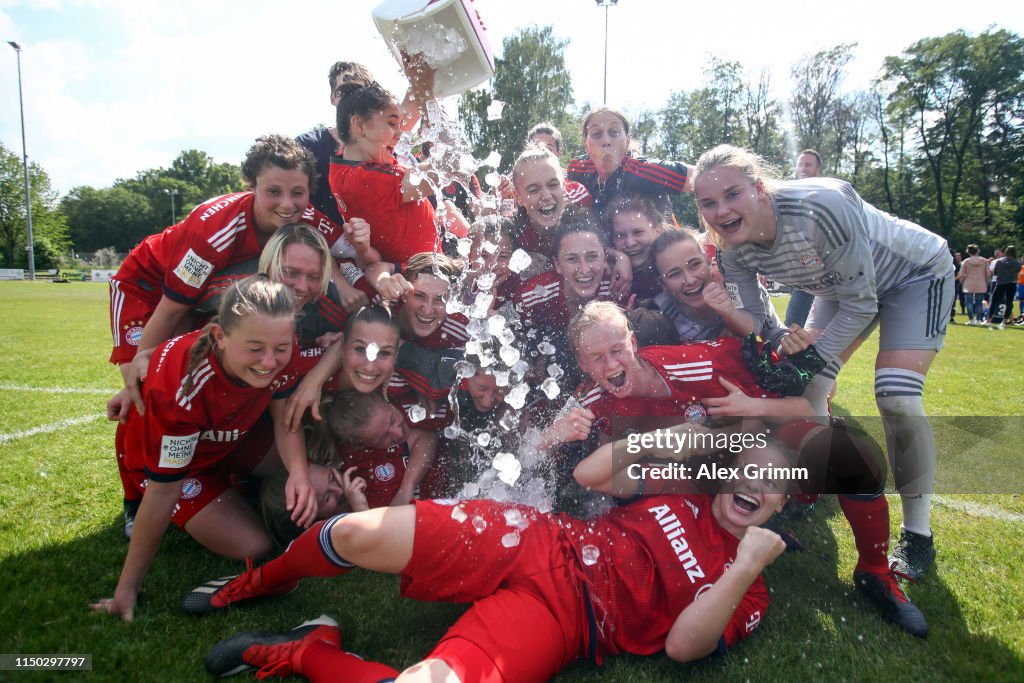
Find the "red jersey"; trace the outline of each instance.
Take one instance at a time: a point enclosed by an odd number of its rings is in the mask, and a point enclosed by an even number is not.
[[[327,295],[323,295],[306,305],[297,321],[296,330],[299,348],[295,360],[297,373],[302,378],[319,362],[324,350],[316,340],[328,332],[342,332],[349,315],[331,295],[337,296],[337,291],[332,282]]]
[[[227,377],[213,350],[191,373],[188,368],[192,346],[204,331],[197,330],[170,340],[157,347],[151,359],[143,390],[146,412],[140,416],[133,406],[125,430],[125,451],[126,467],[131,470],[141,470],[153,481],[168,482],[180,480],[193,471],[206,469],[231,453],[275,398],[286,398],[295,388],[297,377],[294,352],[292,359],[267,388],[241,386]],[[185,382],[191,375],[193,388],[185,392]]]
[[[749,396],[776,398],[778,394],[766,391],[757,385],[755,378],[742,359],[742,340],[730,336],[715,340],[674,346],[652,346],[641,348],[637,354],[639,358],[651,364],[665,382],[671,393],[669,397],[655,398],[632,397],[616,398],[597,385],[582,395],[580,402],[595,414],[594,426],[609,435],[618,436],[623,430],[613,427],[613,418],[671,417],[678,416],[691,423],[707,425],[710,421],[702,399],[724,397],[729,392],[718,382],[721,377],[736,385]]]
[[[340,470],[343,472],[353,466],[357,468],[353,476],[363,478],[367,484],[365,494],[370,508],[384,507],[390,505],[400,486],[406,471],[409,453],[407,444],[403,443],[384,449],[360,448],[338,441],[335,446],[341,460]]]
[[[263,247],[254,227],[254,192],[243,192],[213,198],[197,206],[183,221],[147,238],[129,254],[114,277],[136,296],[154,304],[158,303],[162,294],[179,303],[192,305],[199,301],[215,278],[210,277],[228,266],[259,257]],[[300,220],[320,230],[330,246],[343,236],[343,230],[310,205]]]
[[[572,317],[579,309],[568,304],[565,298],[562,276],[553,271],[547,271],[528,280],[520,285],[513,299],[523,318],[524,325],[528,327],[534,326],[549,329],[563,329],[567,327]],[[610,281],[605,275],[601,282],[595,300],[605,301],[611,299]]]
[[[383,261],[404,264],[413,254],[435,251],[437,232],[434,208],[426,197],[412,202],[403,201],[401,189],[402,181],[408,171],[393,159],[391,163],[359,162],[347,161],[337,156],[331,158],[329,182],[340,212],[347,222],[356,216],[365,220],[371,225],[371,245],[379,251]]]
[[[568,202],[574,205],[587,208],[593,207],[594,203],[593,197],[584,184],[575,181],[566,179],[565,182],[565,195]]]
[[[702,495],[643,496],[631,503],[613,508],[606,514],[588,523],[562,517],[564,533],[579,559],[589,584],[603,654],[629,653],[647,655],[663,650],[668,632],[680,613],[721,578],[735,560],[739,540],[715,522],[711,509],[712,496]],[[729,647],[750,635],[760,623],[768,607],[769,597],[762,578],[758,577],[737,606],[724,631],[724,646]]]

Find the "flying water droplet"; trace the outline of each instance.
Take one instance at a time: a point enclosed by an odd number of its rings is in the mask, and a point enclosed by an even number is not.
[[[425,408],[419,405],[410,406],[407,411],[410,422],[417,423],[422,421],[425,419],[427,414]]]
[[[472,525],[477,533],[482,533],[487,527],[487,521],[480,516],[474,516],[472,520]]]
[[[582,560],[585,565],[592,566],[597,563],[600,557],[600,551],[596,546],[590,545],[584,545],[581,550]]]

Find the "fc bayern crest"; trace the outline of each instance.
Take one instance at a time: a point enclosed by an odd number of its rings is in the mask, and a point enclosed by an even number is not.
[[[688,405],[687,405],[683,412],[683,416],[686,422],[694,424],[699,424],[703,425],[707,423],[707,419],[708,417],[706,408],[700,403],[693,403]]]
[[[189,478],[184,480],[181,487],[181,498],[185,500],[190,500],[196,498],[202,491],[202,484],[197,478]]]
[[[396,469],[393,463],[384,463],[374,467],[373,475],[378,481],[383,482],[390,481],[396,474]]]
[[[139,325],[134,325],[125,330],[125,339],[127,343],[132,346],[138,346],[140,342],[143,333],[144,327]]]
[[[799,258],[801,264],[805,267],[820,268],[822,264],[820,258],[816,255],[801,255]]]

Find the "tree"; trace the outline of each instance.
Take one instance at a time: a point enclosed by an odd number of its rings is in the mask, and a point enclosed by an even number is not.
[[[24,198],[24,176],[22,159],[0,142],[0,267],[27,268],[27,226]],[[30,198],[32,218],[35,264],[37,269],[57,267],[59,259],[70,250],[67,223],[57,204],[57,193],[52,188],[50,179],[43,168],[33,162],[29,164]]]
[[[998,150],[1005,135],[1005,124],[1019,127],[1020,115],[1005,115],[1019,107],[1024,69],[1024,43],[1019,36],[1005,30],[990,30],[973,38],[961,30],[939,37],[924,39],[913,44],[902,55],[885,58],[881,81],[893,90],[887,109],[888,115],[911,122],[916,147],[922,157],[932,195],[931,207],[935,217],[935,229],[948,236],[958,224],[965,186],[977,188],[983,195],[998,185],[1000,179],[1019,176],[1019,167],[1012,158],[1007,166]],[[981,201],[986,221],[992,218],[984,195]]]
[[[153,233],[158,225],[148,198],[122,186],[99,189],[86,186],[73,188],[63,199],[61,205],[71,228],[71,237],[78,251],[93,251],[109,246],[122,253],[129,251],[148,235]]]
[[[799,148],[813,148],[822,153],[836,148],[834,127],[829,125],[842,116],[835,111],[844,106],[840,90],[846,66],[850,61],[855,43],[846,43],[802,58],[792,67],[791,74],[795,84],[790,103],[790,109]],[[838,159],[833,162],[838,165]]]
[[[508,170],[515,158],[523,148],[529,128],[538,123],[549,120],[564,132],[576,123],[569,111],[573,101],[571,78],[565,66],[564,53],[567,41],[556,38],[550,25],[540,28],[533,26],[505,39],[503,43],[503,55],[495,60],[496,72],[489,89],[470,91],[462,95],[459,106],[460,115],[475,156],[482,158],[494,150],[501,154],[503,170]],[[488,107],[496,100],[506,103],[500,119],[488,118]]]

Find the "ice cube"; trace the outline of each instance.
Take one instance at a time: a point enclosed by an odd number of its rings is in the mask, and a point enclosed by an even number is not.
[[[476,367],[473,363],[463,360],[457,362],[455,365],[456,374],[458,379],[465,379],[474,376],[476,373]]]
[[[556,352],[556,348],[550,343],[546,341],[541,341],[537,346],[537,350],[541,353],[545,355],[554,355]]]
[[[490,444],[491,440],[490,434],[486,432],[481,432],[477,437],[477,442],[479,446],[486,448]]]
[[[452,508],[451,518],[459,523],[462,523],[469,517],[459,504]]]
[[[515,373],[520,380],[524,377],[529,368],[528,364],[523,360],[521,359],[517,362],[510,368],[513,373]]]
[[[509,268],[512,272],[519,273],[529,267],[532,261],[532,259],[528,253],[521,249],[516,249],[511,256],[509,262]]]
[[[495,275],[492,273],[482,273],[476,280],[476,286],[481,291],[490,291],[495,280]]]
[[[481,163],[482,166],[486,166],[491,167],[497,169],[499,166],[502,158],[500,153],[496,151],[492,150],[488,155]]]
[[[487,185],[491,187],[498,187],[501,183],[502,179],[499,173],[493,171],[486,174],[484,180]]]
[[[518,421],[514,413],[510,411],[506,411],[501,417],[498,422],[500,427],[506,431],[510,431],[516,428]]]
[[[411,422],[416,423],[423,421],[426,417],[427,414],[426,409],[419,405],[414,405],[407,408],[408,417]]]
[[[492,121],[501,119],[504,106],[505,106],[505,102],[498,100],[492,100],[491,104],[487,108],[487,119]]]
[[[472,525],[477,533],[482,533],[487,527],[487,521],[481,516],[478,515],[473,517],[472,521]]]
[[[501,344],[506,346],[512,344],[515,340],[515,335],[513,331],[509,328],[504,328],[498,336],[499,341]]]
[[[560,394],[561,390],[559,386],[555,380],[549,377],[541,384],[541,389],[549,399],[554,399]]]
[[[564,376],[564,372],[560,366],[556,363],[552,363],[547,366],[547,373],[552,379],[557,380]]]
[[[505,365],[511,367],[515,365],[520,359],[521,354],[519,350],[512,346],[501,346],[499,353],[500,358]]]
[[[490,317],[487,321],[487,328],[489,333],[495,336],[499,336],[504,332],[507,321],[505,317],[499,314]]]
[[[499,246],[496,242],[484,241],[482,247],[484,252],[488,254],[492,254],[496,252]]]
[[[494,364],[496,361],[495,357],[489,352],[487,352],[480,357],[480,364],[481,368],[486,368]]]
[[[449,425],[443,430],[443,434],[446,439],[453,440],[457,439],[460,433],[460,428],[454,425]]]
[[[595,546],[587,544],[583,546],[581,550],[582,560],[585,565],[592,566],[599,560],[600,554],[600,550]]]
[[[457,252],[463,257],[469,257],[471,250],[472,244],[472,240],[469,238],[462,238],[458,240],[457,247]]]
[[[515,532],[510,532],[503,535],[501,541],[502,545],[507,548],[510,548],[518,546],[520,541],[520,537],[519,533]]]
[[[471,339],[466,342],[465,348],[465,353],[468,355],[475,355],[480,356],[482,348],[480,341],[476,339]]]
[[[527,528],[529,523],[518,508],[511,508],[504,511],[503,515],[508,526],[521,530]]]
[[[481,318],[485,318],[495,297],[491,293],[482,291],[477,294],[474,301],[473,313],[472,317]]]
[[[504,400],[514,409],[519,410],[523,408],[530,388],[526,383],[519,383],[512,388],[506,396]]]
[[[365,353],[367,361],[371,362],[375,361],[378,356],[379,352],[379,345],[373,342],[371,342],[366,346]]]
[[[507,387],[509,384],[509,380],[510,372],[506,370],[496,370],[494,373],[496,385],[500,387]]]
[[[509,486],[514,485],[521,473],[522,469],[521,464],[514,454],[507,452],[501,452],[496,455],[492,462],[492,466],[498,473],[498,478]]]

